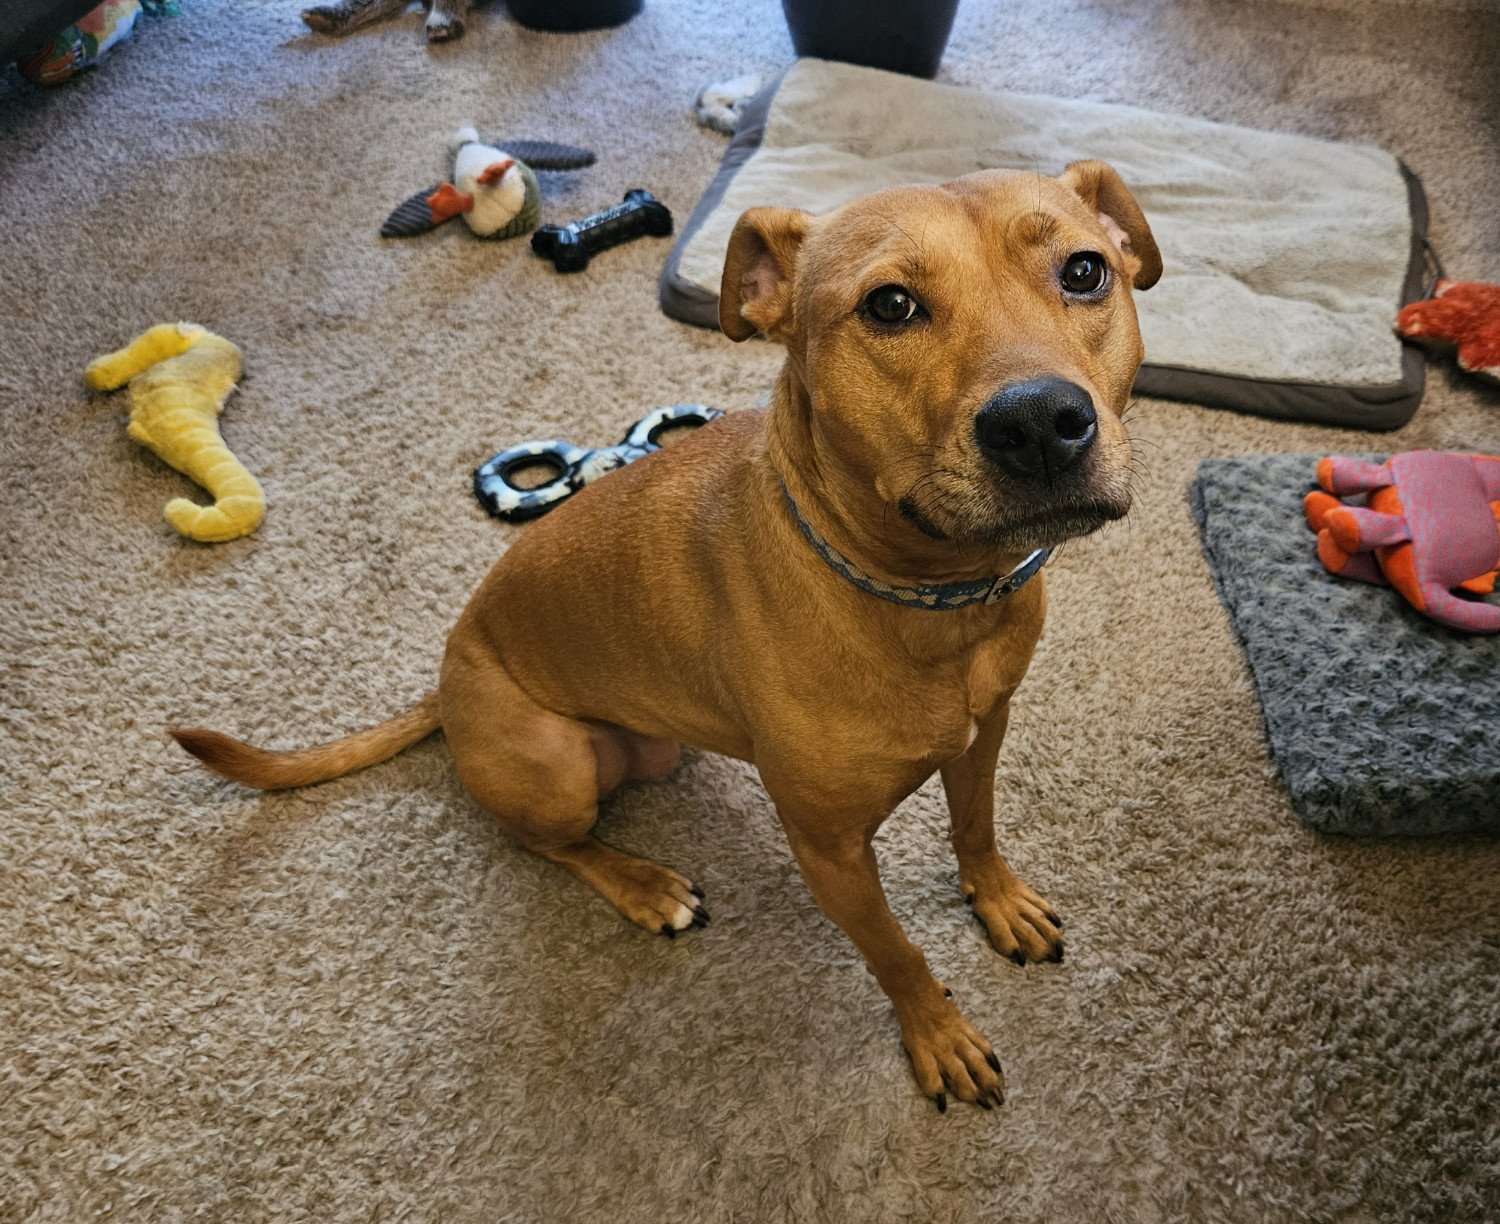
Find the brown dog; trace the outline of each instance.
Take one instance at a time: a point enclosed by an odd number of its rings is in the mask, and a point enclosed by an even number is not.
[[[1005,594],[1046,558],[1035,552],[1123,516],[1129,506],[1129,443],[1119,419],[1143,353],[1130,289],[1150,286],[1162,261],[1140,210],[1111,167],[1081,161],[1057,178],[989,170],[939,186],[883,190],[821,217],[771,207],[749,210],[734,228],[722,283],[720,325],[736,341],[760,331],[789,350],[770,409],[735,413],[589,487],[524,533],[493,567],[450,633],[438,688],[414,709],[375,729],[299,753],[271,754],[210,730],[175,731],[181,745],[223,775],[265,789],[311,784],[378,762],[441,726],[466,789],[522,845],[568,868],[641,926],[669,935],[708,922],[699,890],[679,873],[604,845],[591,836],[599,800],[624,781],[665,777],[684,743],[755,763],[816,901],[855,943],[893,1003],[920,1088],[946,1109],[946,1092],[986,1106],[1003,1098],[1000,1066],[987,1041],[964,1019],[886,906],[871,840],[886,816],[938,769],[948,794],[960,885],[1000,952],[1019,962],[1062,959],[1058,922],[1047,902],[1013,876],[996,849],[992,823],[993,777],[1009,706],[1042,629],[1046,593],[1040,576]]]

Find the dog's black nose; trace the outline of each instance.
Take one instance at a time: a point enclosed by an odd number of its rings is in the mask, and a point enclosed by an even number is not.
[[[1051,479],[1083,459],[1097,434],[1097,415],[1088,391],[1060,377],[1046,377],[1010,384],[990,399],[981,409],[974,420],[976,437],[983,454],[1016,477]]]

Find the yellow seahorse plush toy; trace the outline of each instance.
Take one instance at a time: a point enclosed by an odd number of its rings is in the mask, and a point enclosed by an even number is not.
[[[266,504],[261,486],[224,444],[216,419],[242,372],[242,356],[237,346],[195,324],[177,323],[155,325],[124,348],[94,360],[85,371],[85,382],[95,390],[114,390],[129,381],[130,413],[128,435],[209,491],[217,501],[207,508],[180,497],[167,503],[166,520],[183,535],[204,542],[220,542],[246,535],[261,522]]]

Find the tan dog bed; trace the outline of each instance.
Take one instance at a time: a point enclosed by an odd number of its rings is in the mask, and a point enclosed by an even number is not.
[[[661,275],[659,301],[668,315],[701,326],[717,326],[718,285],[731,227],[743,209],[769,203],[823,213],[862,194],[898,183],[936,183],[986,167],[1017,167],[1054,175],[1072,160],[1097,157],[1114,164],[1143,208],[1166,261],[1161,283],[1136,297],[1147,358],[1135,385],[1138,392],[1280,417],[1383,430],[1405,424],[1421,401],[1423,360],[1391,330],[1398,306],[1421,295],[1427,207],[1419,182],[1393,155],[1379,148],[1225,125],[1116,105],[970,90],[840,63],[803,58],[749,104],[716,176],[683,229]]]

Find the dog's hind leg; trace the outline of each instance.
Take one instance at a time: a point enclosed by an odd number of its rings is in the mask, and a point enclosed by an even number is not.
[[[977,735],[964,755],[942,767],[941,773],[950,808],[951,839],[958,860],[960,886],[965,898],[987,930],[992,947],[1018,964],[1046,960],[1061,962],[1064,945],[1058,929],[1061,924],[1048,902],[1016,877],[997,850],[993,823],[994,777],[1000,747],[1008,724],[1008,698],[977,724]]]
[[[626,918],[651,931],[674,937],[678,931],[705,926],[709,916],[700,903],[702,894],[686,877],[660,864],[620,852],[591,836],[599,799],[623,781],[664,776],[676,761],[677,745],[606,725],[586,723],[551,712],[532,700],[484,649],[450,644],[439,689],[444,730],[465,788],[518,844],[563,866],[610,901]]]

